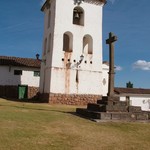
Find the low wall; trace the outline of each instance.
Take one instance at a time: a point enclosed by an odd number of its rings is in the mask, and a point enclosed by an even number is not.
[[[0,97],[13,98],[14,99],[18,98],[18,86],[9,86],[5,85],[5,86],[0,85]]]
[[[35,87],[28,87],[28,99],[34,99],[38,102],[44,102],[52,104],[57,104],[74,105],[87,105],[89,103],[96,103],[98,99],[102,98],[101,97],[100,95],[92,95],[84,94],[80,95],[76,94],[55,94],[51,93],[51,94],[46,93],[42,94],[39,94],[39,88]],[[18,99],[18,86],[9,86],[5,85],[5,86],[0,85],[0,97],[10,98],[14,99]]]
[[[47,102],[51,104],[58,104],[73,105],[87,105],[89,103],[96,103],[98,99],[99,99],[103,96],[97,95],[92,95],[84,94],[80,95],[76,94],[56,94],[50,93],[52,94],[45,93],[44,94],[40,94],[39,99],[39,101],[43,102]]]
[[[13,86],[3,85],[5,86],[1,85],[0,86],[0,97],[4,97],[9,98],[18,99],[18,86]],[[28,87],[28,99],[36,98],[38,91],[39,93],[39,88],[35,87]]]

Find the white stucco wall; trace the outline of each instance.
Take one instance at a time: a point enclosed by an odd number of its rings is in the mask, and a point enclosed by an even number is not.
[[[61,60],[64,56],[63,45],[63,34],[68,31],[72,33],[73,35],[73,53],[71,54],[71,58],[72,62],[74,60],[78,61],[79,60],[81,55],[83,54],[84,56],[84,60],[87,60],[89,64],[89,60],[93,61],[93,65],[87,65],[83,63],[82,65],[82,69],[84,69],[92,71],[102,71],[102,6],[104,5],[98,5],[86,3],[81,4],[80,7],[82,7],[85,13],[85,21],[84,26],[76,25],[72,23],[73,17],[73,9],[78,5],[74,5],[74,1],[67,0],[61,1],[63,0],[57,0],[56,3],[56,7],[54,37],[53,58],[52,66],[57,67],[64,67],[64,65]],[[92,55],[84,54],[83,51],[83,37],[88,34],[93,38],[93,53]],[[62,8],[64,8],[63,10],[62,12]]]
[[[102,87],[103,92],[103,96],[107,96],[108,90],[108,78],[109,66],[107,64],[103,64],[103,82],[102,80],[103,84],[103,89]]]
[[[81,94],[101,94],[100,87],[101,80],[98,73],[96,74],[91,71],[88,72],[84,70],[79,70],[78,73],[78,82],[76,82],[76,76],[77,72],[74,68],[74,70],[57,69],[55,68],[52,72],[53,80],[51,82],[51,92],[57,93],[56,92],[60,93]]]
[[[150,111],[150,95],[144,95],[146,96],[142,95],[143,96],[137,95],[139,96],[129,96],[130,98],[130,105],[135,106],[140,106],[143,111]],[[121,96],[120,99],[121,101],[125,101],[126,99],[126,97],[125,96]]]
[[[39,69],[33,68],[16,67],[10,66],[12,67],[6,66],[0,66],[0,85],[16,85],[20,84],[25,85],[37,87],[39,87],[39,82],[40,78],[39,80],[40,77],[35,77],[34,75],[34,71],[39,71]],[[22,75],[14,75],[14,70],[22,70]]]
[[[44,12],[45,14],[43,48],[43,60],[46,60],[46,64],[42,63],[41,71],[40,92],[48,93],[50,92],[55,93],[74,94],[72,93],[81,94],[94,94],[103,95],[103,92],[106,93],[106,90],[103,91],[103,84],[102,63],[102,12],[103,4],[96,5],[93,3],[87,3],[83,2],[80,6],[84,10],[85,14],[84,26],[76,25],[72,23],[73,17],[73,9],[78,5],[75,5],[73,0],[56,0],[58,1],[53,0],[50,7],[51,11],[51,20],[50,28],[47,28],[48,21],[48,17],[49,9],[45,8]],[[71,32],[73,36],[73,52],[66,54],[63,50],[63,36],[65,32]],[[90,35],[93,40],[93,54],[89,54],[83,53],[83,37],[86,35]],[[52,35],[51,48],[50,52],[48,52],[44,55],[45,48],[44,43],[45,39],[48,39],[50,34]],[[77,68],[77,61],[78,63],[82,54],[84,58],[82,62]],[[76,73],[78,69],[78,77],[79,83],[76,82]],[[70,63],[69,69],[67,69],[67,65]],[[47,42],[47,47],[51,43]],[[66,62],[69,58],[71,62]],[[95,0],[92,1],[95,2]],[[64,61],[61,60],[64,59]]]

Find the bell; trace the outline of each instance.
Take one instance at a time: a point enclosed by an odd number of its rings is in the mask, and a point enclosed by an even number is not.
[[[77,12],[76,11],[74,18],[76,19],[80,19],[79,13]]]

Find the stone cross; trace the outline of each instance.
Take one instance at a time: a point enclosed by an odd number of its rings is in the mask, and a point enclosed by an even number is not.
[[[109,34],[109,38],[106,40],[106,44],[109,44],[109,70],[108,75],[109,73],[109,78],[108,93],[108,97],[113,97],[114,95],[114,73],[115,75],[114,68],[114,44],[113,44],[116,40],[117,42],[117,37],[113,35],[114,34],[110,32]]]

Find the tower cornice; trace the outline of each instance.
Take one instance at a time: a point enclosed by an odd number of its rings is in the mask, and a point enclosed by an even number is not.
[[[84,2],[85,2],[98,5],[102,4],[106,4],[107,2],[107,0],[84,0]]]
[[[102,3],[106,4],[107,2],[107,0],[82,0],[85,2],[93,4],[97,4],[97,5]],[[51,0],[46,0],[46,1],[43,5],[41,9],[41,11],[44,11],[45,8],[49,8]]]

